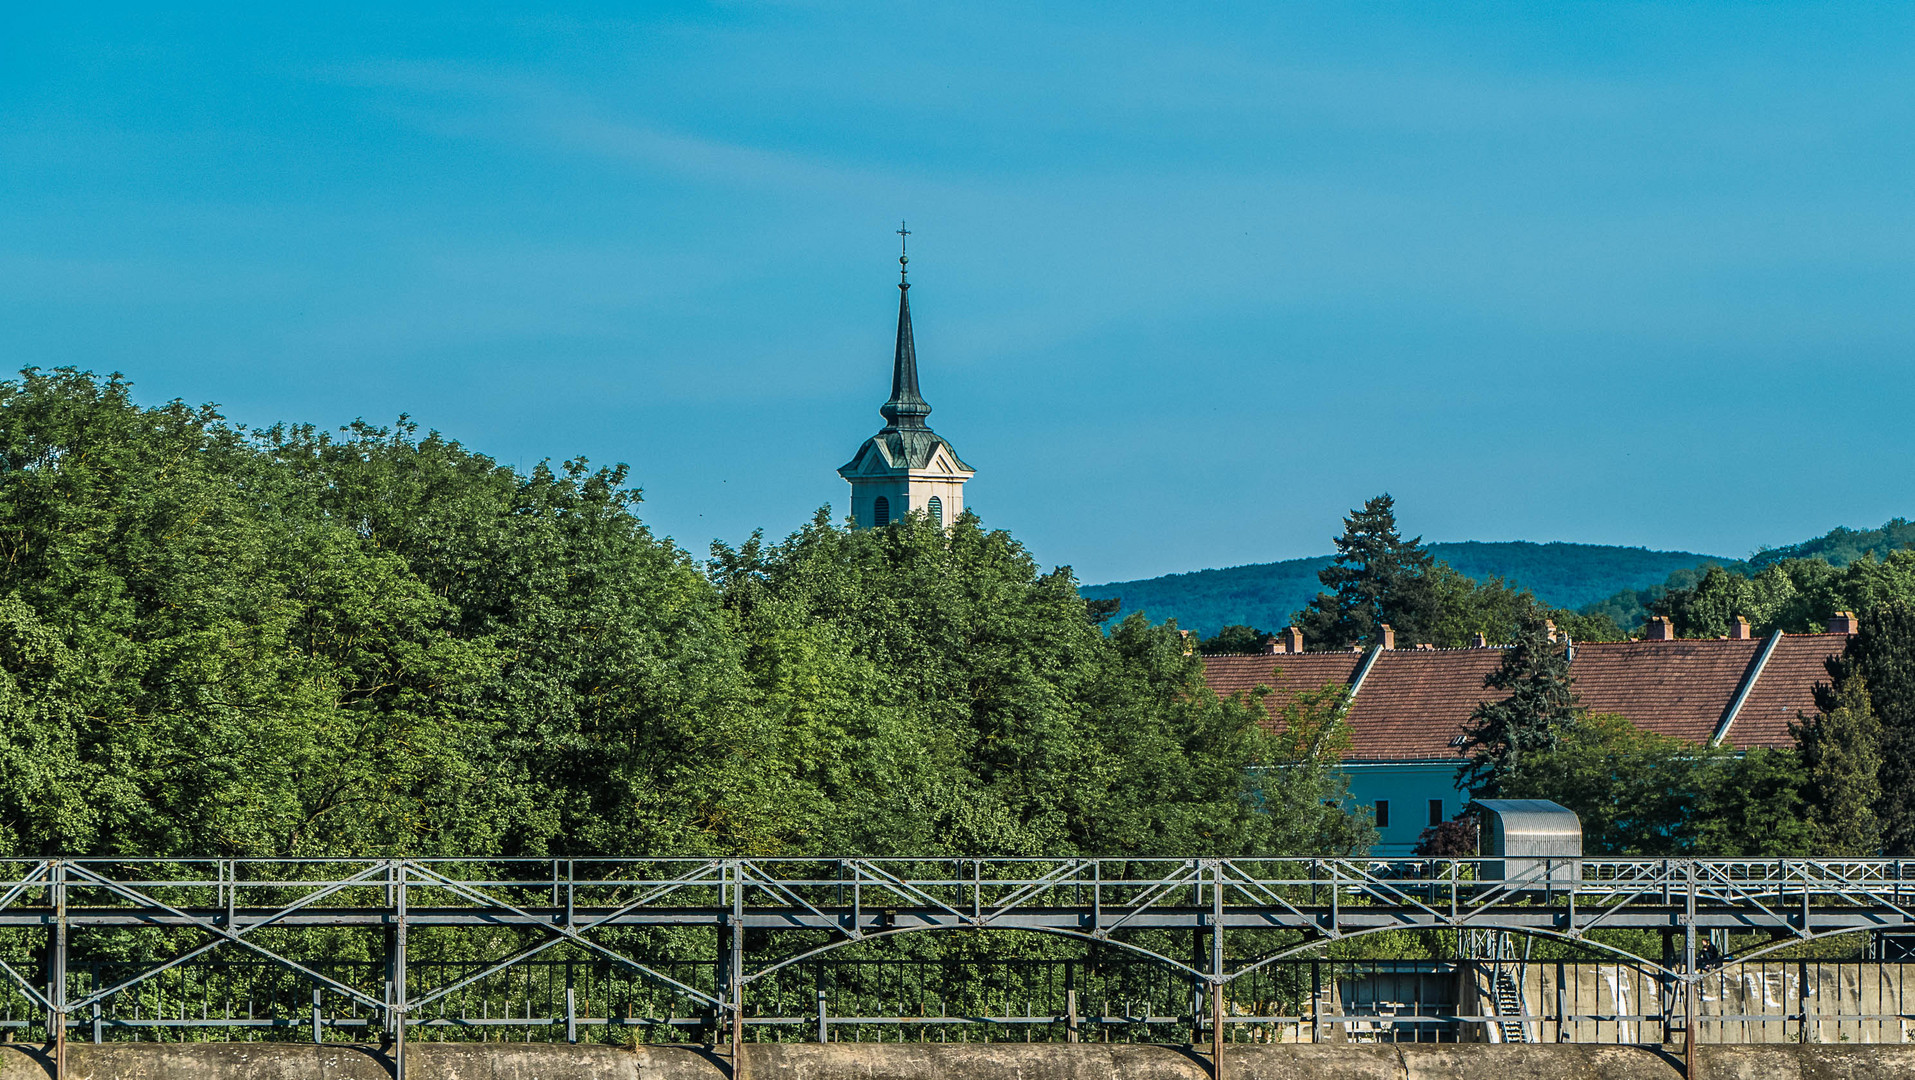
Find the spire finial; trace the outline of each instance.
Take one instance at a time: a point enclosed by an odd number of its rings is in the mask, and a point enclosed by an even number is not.
[[[932,410],[920,394],[908,294],[909,284],[905,277],[908,266],[908,255],[904,246],[910,233],[903,221],[897,231],[901,239],[900,270],[900,299],[892,392],[891,397],[879,411],[887,420],[886,431],[925,428],[924,418]]]

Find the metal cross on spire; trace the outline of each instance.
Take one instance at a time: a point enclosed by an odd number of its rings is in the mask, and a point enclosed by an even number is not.
[[[908,237],[910,233],[905,222],[901,220],[900,229],[896,231],[901,238],[900,272],[901,276],[901,287],[904,287],[905,278],[908,270]]]

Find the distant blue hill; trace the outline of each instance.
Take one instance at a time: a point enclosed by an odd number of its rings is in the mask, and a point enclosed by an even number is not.
[[[1495,575],[1531,591],[1552,607],[1581,608],[1610,598],[1619,592],[1663,585],[1673,573],[1707,563],[1730,564],[1736,560],[1696,553],[1591,544],[1470,541],[1427,545],[1433,556],[1473,579]],[[1122,600],[1119,617],[1139,610],[1157,622],[1175,618],[1180,627],[1210,636],[1225,625],[1242,624],[1273,632],[1288,624],[1292,613],[1306,605],[1321,588],[1316,573],[1333,560],[1327,555],[1082,587],[1086,598]]]

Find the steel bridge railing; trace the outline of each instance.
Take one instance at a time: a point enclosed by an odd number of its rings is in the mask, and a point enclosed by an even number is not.
[[[839,954],[937,932],[1007,930],[1076,941],[1083,947],[1145,960],[1187,986],[1187,1030],[1207,1032],[1217,1053],[1235,1020],[1226,993],[1333,945],[1391,931],[1491,932],[1565,941],[1606,955],[1655,982],[1668,1005],[1632,1012],[1696,1041],[1711,932],[1761,936],[1737,961],[1754,963],[1792,946],[1842,935],[1915,932],[1915,861],[1871,859],[809,859],[615,859],[149,860],[80,858],[0,860],[0,929],[17,947],[0,958],[0,982],[60,1040],[108,1003],[136,1000],[143,989],[218,958],[245,956],[353,1012],[332,1026],[362,1025],[389,1038],[402,1076],[407,1027],[453,1022],[434,1010],[492,979],[561,956],[590,962],[661,992],[685,1012],[664,1021],[723,1034],[735,1054],[752,1024],[747,998]],[[366,957],[357,969],[313,960],[315,935],[350,943]],[[711,945],[709,960],[686,964],[670,951],[693,936]],[[1667,944],[1652,956],[1613,931],[1651,931]],[[432,966],[450,951],[467,957],[457,974]],[[413,957],[414,939],[427,942],[434,958]],[[1417,1016],[1403,1025],[1460,1022]],[[1075,1005],[1063,1022],[1080,1025]]]

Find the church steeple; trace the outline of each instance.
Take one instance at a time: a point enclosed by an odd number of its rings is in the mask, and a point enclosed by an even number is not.
[[[901,223],[899,233],[901,237],[900,274],[900,300],[891,397],[879,410],[887,422],[886,431],[925,428],[924,419],[932,409],[920,394],[908,292],[908,253],[903,244],[910,231]]]
[[[974,474],[944,439],[933,432],[924,421],[931,409],[920,393],[908,291],[908,253],[900,250],[900,297],[891,396],[880,409],[887,426],[865,442],[851,461],[837,471],[852,486],[851,515],[859,527],[883,526],[912,513],[921,513],[943,526],[952,523],[963,511],[963,485]],[[910,234],[901,224],[900,238]]]

